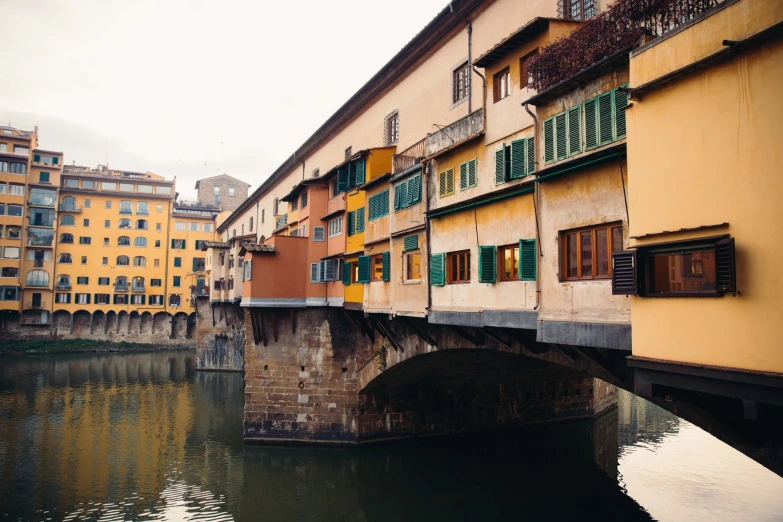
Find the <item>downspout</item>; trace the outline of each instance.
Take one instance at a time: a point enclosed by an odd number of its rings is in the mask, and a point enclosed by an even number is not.
[[[431,308],[432,302],[432,286],[429,275],[430,271],[431,253],[431,229],[430,220],[428,216],[430,205],[430,200],[429,196],[430,192],[429,185],[430,187],[429,175],[431,160],[422,166],[424,170],[423,175],[426,182],[424,183],[425,193],[425,215],[424,213],[425,227],[426,255],[427,265],[427,304],[425,310],[428,314]]]
[[[471,65],[474,72],[482,78],[483,89],[482,106],[482,132],[486,132],[487,113],[486,112],[487,86],[486,77],[481,73],[473,66]]]
[[[540,206],[540,190],[535,190],[533,195],[534,207],[534,211],[536,223],[536,228],[537,242],[539,251],[539,255],[536,260],[536,302],[534,310],[538,310],[541,303],[540,274],[541,259],[543,256],[537,213]],[[534,144],[538,144],[538,136],[539,132],[538,127],[539,122],[537,116],[530,111],[527,103],[522,103],[523,107],[528,114],[533,118],[534,124],[533,135]],[[534,150],[538,150],[538,147],[534,147]],[[539,183],[538,189],[540,189],[540,185]]]
[[[259,207],[260,203],[261,202],[257,201],[256,206],[255,227],[256,229],[254,233],[254,237],[257,237],[255,242],[257,245],[258,241],[258,231],[260,228],[260,224],[258,219],[259,213]]]

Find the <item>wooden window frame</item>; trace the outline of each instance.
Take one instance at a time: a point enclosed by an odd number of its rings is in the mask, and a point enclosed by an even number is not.
[[[421,283],[421,250],[419,249],[407,251],[403,253],[403,283],[414,284]],[[415,278],[409,277],[409,272],[411,264],[410,261],[411,257],[415,255],[419,256],[419,277]]]
[[[521,57],[519,62],[520,66],[520,87],[524,88],[533,89],[532,84],[529,72],[528,71],[528,66],[529,60],[535,56],[539,54],[539,49],[537,48],[532,51],[528,53]]]
[[[371,256],[370,261],[370,282],[383,282],[383,253],[377,254]],[[380,275],[376,275],[376,268],[380,266]]]
[[[613,271],[612,263],[613,243],[613,229],[620,228],[622,235],[624,226],[622,222],[617,221],[602,224],[589,226],[566,230],[559,233],[559,251],[560,255],[559,272],[559,278],[561,282],[604,280],[611,280]],[[602,275],[597,275],[597,267],[596,230],[607,229],[607,240],[608,274]],[[592,246],[591,255],[592,267],[590,276],[581,273],[582,265],[581,233],[582,233],[590,230]],[[568,259],[568,252],[567,237],[572,234],[576,234],[576,250],[577,256],[576,260],[577,272],[577,277],[567,277]],[[618,251],[623,251],[623,245],[621,244]]]
[[[439,197],[442,198],[455,194],[456,189],[455,180],[456,182],[455,173],[455,169],[456,168],[452,167],[439,173]],[[449,177],[451,180],[451,191],[448,190],[448,185]],[[441,188],[445,189],[442,192]]]
[[[350,284],[361,284],[358,279],[359,270],[358,263],[358,259],[349,262],[350,264]]]
[[[470,96],[471,82],[471,71],[469,62],[465,62],[456,67],[452,72],[452,104],[455,105],[465,100]],[[462,81],[462,89],[460,89],[460,77]]]
[[[519,243],[497,246],[497,267],[498,281],[502,282],[519,281],[519,259],[520,255],[519,250]],[[504,255],[505,251],[510,249],[512,252],[512,275],[509,279],[505,276]],[[513,254],[513,250],[517,250],[517,258],[514,262]]]
[[[510,96],[510,67],[508,66],[493,75],[493,103],[497,103],[502,100]],[[506,85],[506,90],[505,95],[501,97],[501,84],[505,81]]]
[[[446,255],[446,284],[469,284],[471,281],[471,272],[470,265],[471,261],[470,250],[463,250],[459,251],[449,252]],[[452,267],[455,260],[459,260],[463,256],[465,257],[466,270],[465,271],[466,279],[454,279],[452,276]],[[460,272],[457,270],[458,276]]]

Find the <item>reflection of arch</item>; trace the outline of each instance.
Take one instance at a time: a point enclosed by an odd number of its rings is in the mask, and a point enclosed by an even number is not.
[[[158,333],[165,332],[170,329],[170,315],[167,313],[162,311],[154,314],[153,319],[153,333]]]
[[[85,310],[79,310],[74,312],[71,330],[71,333],[77,336],[89,336],[92,323],[92,317],[91,313]]]
[[[90,333],[93,334],[96,332],[104,332],[105,330],[106,314],[101,310],[93,312],[91,324],[91,329]]]
[[[140,333],[143,335],[149,335],[153,333],[153,326],[154,326],[152,314],[148,311],[144,311],[141,315],[140,328]]]
[[[186,338],[190,339],[194,336],[197,320],[197,313],[193,312],[188,316],[188,320],[186,334]]]

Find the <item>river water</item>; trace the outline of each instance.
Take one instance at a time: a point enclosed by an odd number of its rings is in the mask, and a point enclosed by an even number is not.
[[[783,520],[783,479],[694,426],[629,393],[620,392],[618,408],[598,419],[456,437],[442,437],[355,449],[249,446],[242,443],[243,383],[241,374],[195,373],[193,353],[167,352],[137,354],[32,356],[0,359],[0,520],[304,520],[349,521],[565,520],[764,521]]]

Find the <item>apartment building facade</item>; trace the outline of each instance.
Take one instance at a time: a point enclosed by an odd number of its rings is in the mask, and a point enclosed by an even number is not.
[[[199,205],[204,206],[214,206],[226,211],[234,211],[241,203],[247,199],[250,185],[240,180],[226,174],[216,176],[210,177],[198,180],[195,185],[197,192],[197,200]]]

